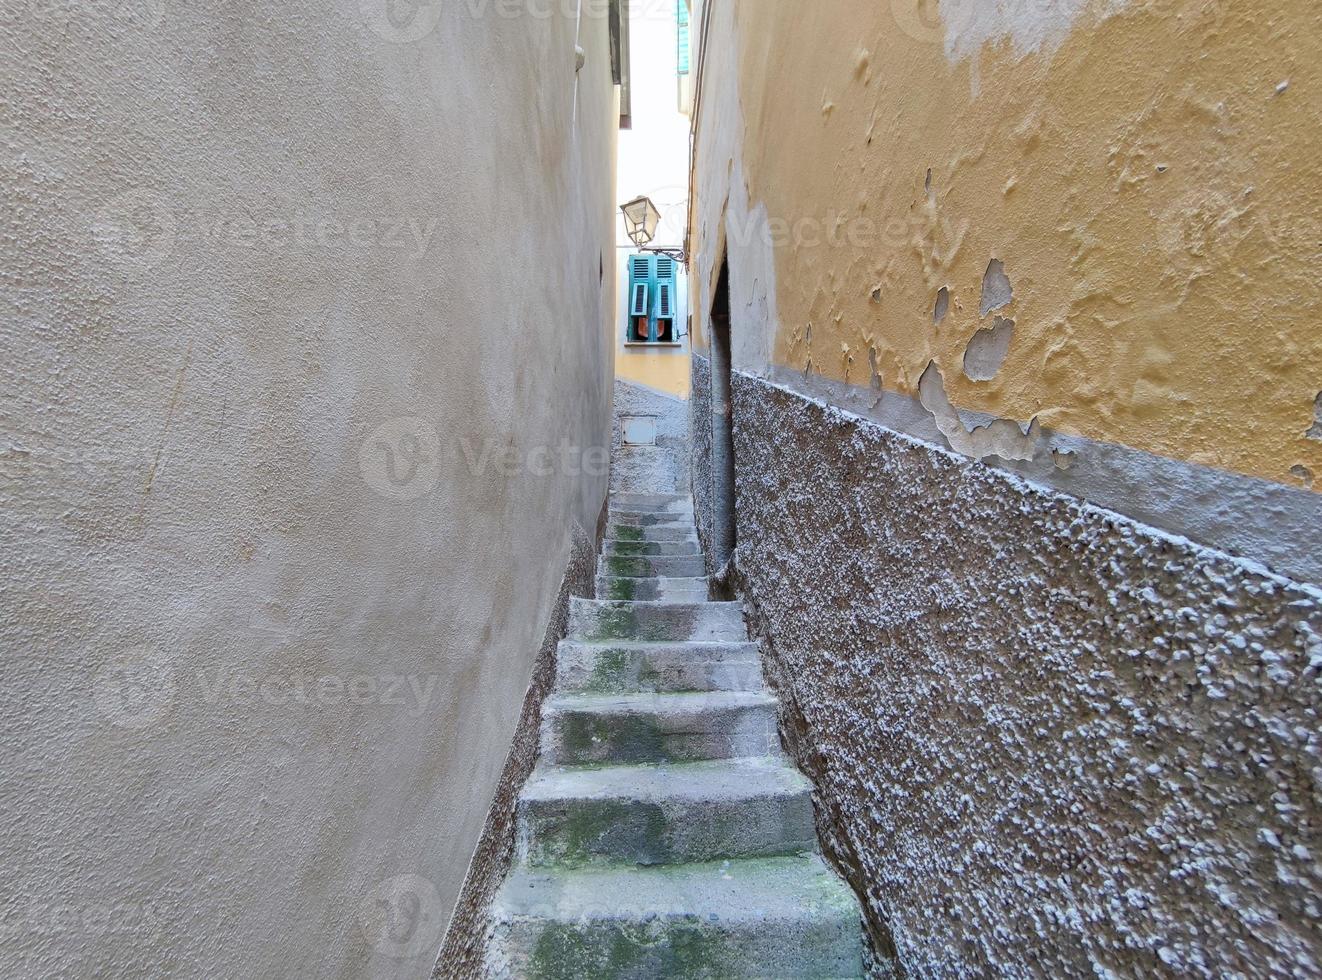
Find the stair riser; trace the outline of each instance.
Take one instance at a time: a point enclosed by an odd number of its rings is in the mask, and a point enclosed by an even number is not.
[[[691,556],[701,558],[701,549],[696,537],[685,540],[650,542],[606,541],[603,546],[603,554],[607,556],[650,557]]]
[[[608,520],[608,525],[630,527],[676,527],[695,528],[696,524],[692,515],[638,514],[626,514],[610,513]]]
[[[804,793],[746,797],[736,800],[699,800],[561,799],[522,801],[519,806],[519,856],[532,866],[557,865],[575,867],[612,861],[645,866],[728,859],[765,857],[812,852],[817,846],[811,795]]]
[[[689,603],[706,602],[709,597],[709,589],[706,580],[702,578],[639,578],[599,576],[596,581],[596,597],[601,600],[663,601]]]
[[[640,505],[620,506],[612,502],[608,513],[612,515],[661,515],[686,517],[692,520],[694,513],[692,504]]]
[[[689,495],[649,493],[637,493],[622,492],[611,494],[610,499],[611,506],[623,509],[634,509],[638,506],[646,507],[665,506],[683,506],[692,507],[692,499]]]
[[[658,541],[697,540],[695,527],[691,525],[666,525],[636,526],[608,524],[605,533],[606,541]]]
[[[733,924],[698,920],[678,914],[662,915],[647,921],[610,919],[610,910],[603,907],[571,922],[521,918],[499,923],[493,937],[496,958],[492,974],[555,980],[580,980],[587,977],[717,977],[744,980],[750,978],[789,980],[863,977],[858,914],[843,914],[834,920],[765,920]]]
[[[761,666],[755,650],[751,655],[736,648],[727,653],[662,648],[655,651],[621,648],[578,649],[571,652],[562,649],[558,661],[557,689],[564,693],[621,694],[636,693],[673,693],[719,691],[760,691],[765,686]]]
[[[703,559],[698,557],[633,558],[622,556],[603,556],[599,564],[599,570],[601,574],[614,577],[702,577],[707,575]]]
[[[549,765],[612,763],[682,762],[770,755],[779,751],[775,712],[769,704],[730,706],[707,710],[655,712],[548,711],[543,720],[542,750]]]
[[[734,604],[709,603],[695,604],[656,604],[640,602],[593,602],[575,599],[571,604],[569,635],[571,639],[594,641],[631,640],[649,642],[742,642],[748,640],[740,606]]]

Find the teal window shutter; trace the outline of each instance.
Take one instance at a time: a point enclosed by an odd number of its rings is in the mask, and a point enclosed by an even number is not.
[[[669,256],[661,255],[656,257],[657,300],[655,341],[670,343],[674,341],[674,317],[675,263]]]
[[[651,281],[651,265],[650,256],[634,255],[630,262],[630,294],[631,298],[630,317],[650,317]]]
[[[640,282],[635,284],[633,288],[633,298],[631,308],[630,315],[636,317],[644,317],[649,315],[648,304],[648,284],[644,282]]]
[[[678,75],[683,76],[690,74],[690,16],[686,0],[676,0],[677,4],[678,46]]]

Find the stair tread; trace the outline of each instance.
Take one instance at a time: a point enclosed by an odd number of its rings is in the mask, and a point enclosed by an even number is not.
[[[696,516],[690,511],[631,511],[615,509],[608,511],[608,523],[612,523],[629,525],[641,521],[646,522],[646,526],[681,524],[687,526],[696,526]]]
[[[667,764],[642,764],[595,767],[544,767],[535,771],[520,796],[528,802],[576,799],[596,800],[618,798],[637,800],[718,800],[737,801],[762,797],[798,795],[811,792],[811,783],[795,768],[787,757],[781,755]]]
[[[692,494],[657,492],[623,491],[615,491],[610,494],[610,500],[647,500],[668,502],[687,501],[692,499]]]
[[[576,604],[585,604],[598,607],[625,607],[635,609],[646,609],[650,607],[665,607],[672,610],[676,604],[668,604],[654,601],[634,600],[602,600],[579,597],[574,597],[571,601]],[[682,604],[678,604],[694,610],[707,609],[742,610],[742,603],[736,602],[714,601],[703,601]]]
[[[671,577],[695,577],[706,572],[704,560],[701,556],[644,557],[632,556],[604,555],[603,564],[607,574],[617,577],[642,578]]]
[[[598,694],[556,693],[545,702],[545,713],[552,714],[571,712],[598,712],[603,714],[692,712],[737,707],[774,706],[778,704],[777,698],[765,690],[755,691],[719,691],[613,694]]]
[[[596,576],[600,580],[625,579],[634,582],[657,582],[681,587],[691,583],[694,588],[709,586],[709,576],[620,576],[603,573]],[[632,601],[630,600],[603,600],[597,597],[595,601]]]
[[[560,642],[563,648],[582,648],[586,650],[611,650],[618,649],[630,651],[656,652],[670,650],[691,650],[695,652],[713,652],[719,650],[736,650],[749,653],[751,659],[759,658],[759,645],[752,641],[720,640],[669,640],[657,641],[636,639],[594,640],[567,638]]]
[[[704,922],[746,923],[763,928],[778,920],[800,921],[817,918],[856,921],[859,913],[854,894],[816,855],[788,856],[640,867],[531,868],[525,865],[515,868],[496,899],[495,910],[499,918],[569,919],[580,923],[587,917],[596,922],[697,916]]]

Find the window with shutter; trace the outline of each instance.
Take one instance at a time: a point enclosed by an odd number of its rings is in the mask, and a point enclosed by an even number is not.
[[[648,301],[648,285],[645,281],[634,284],[630,315],[635,317],[642,316],[644,317],[649,316]]]
[[[674,316],[672,292],[674,283],[662,281],[658,285],[657,324],[656,338],[658,342],[671,343],[675,341],[674,330]]]

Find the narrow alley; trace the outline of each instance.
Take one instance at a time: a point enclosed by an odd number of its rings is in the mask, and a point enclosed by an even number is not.
[[[589,976],[772,976],[861,977],[863,947],[853,893],[817,858],[810,785],[779,750],[775,699],[764,690],[757,645],[749,642],[740,603],[708,601],[700,551],[690,498],[670,494],[612,493],[596,600],[573,599],[567,640],[559,646],[557,687],[543,708],[541,764],[519,798],[517,866],[494,904],[495,975],[575,978]]]
[[[170,6],[162,0],[10,0],[0,10],[0,804],[0,979],[165,978],[236,980],[906,980],[910,978],[1322,978],[1322,3],[1300,0],[305,0]]]

